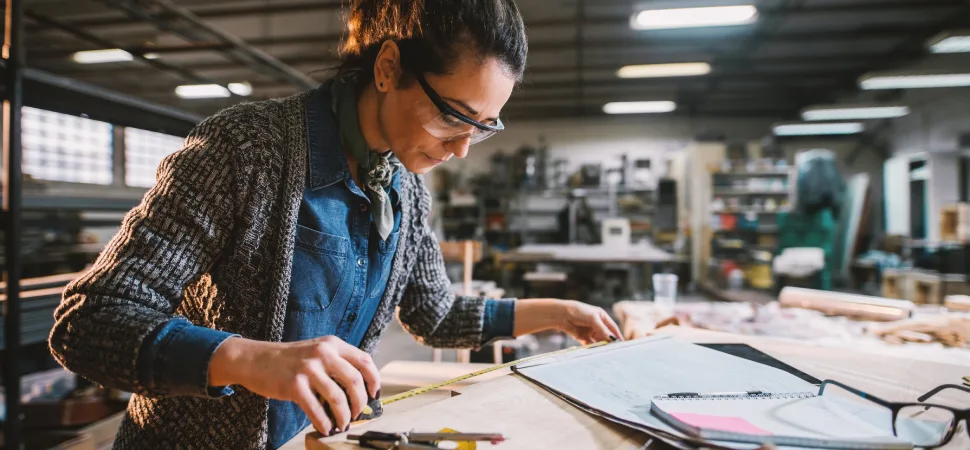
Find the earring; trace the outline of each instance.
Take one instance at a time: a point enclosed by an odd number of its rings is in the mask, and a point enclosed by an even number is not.
[[[384,83],[382,82],[380,83],[379,84],[380,88],[383,88],[384,87]]]

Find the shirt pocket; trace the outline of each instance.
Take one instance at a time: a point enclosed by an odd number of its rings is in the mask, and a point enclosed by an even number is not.
[[[319,311],[327,309],[339,296],[345,284],[344,280],[348,274],[347,268],[350,245],[349,238],[325,233],[303,226],[297,225],[294,249],[294,255],[291,286],[288,302],[289,309],[304,311]]]

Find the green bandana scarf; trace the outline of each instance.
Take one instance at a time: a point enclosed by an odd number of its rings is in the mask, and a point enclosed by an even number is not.
[[[391,151],[381,154],[370,149],[361,133],[358,116],[356,82],[350,77],[332,80],[330,88],[333,100],[333,110],[338,120],[341,143],[358,163],[358,178],[365,193],[371,202],[372,216],[378,232],[382,240],[386,240],[392,231],[394,224],[392,205],[387,190],[391,183],[395,168],[390,159]]]

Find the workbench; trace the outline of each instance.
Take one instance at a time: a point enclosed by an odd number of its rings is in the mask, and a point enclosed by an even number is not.
[[[878,322],[852,319],[847,317],[826,315],[822,312],[792,307],[782,307],[777,301],[766,304],[709,302],[692,302],[676,303],[673,313],[648,301],[622,301],[613,305],[613,312],[624,338],[633,339],[649,335],[669,322],[685,327],[691,327],[728,333],[769,337],[834,348],[845,348],[897,357],[970,365],[970,348],[946,346],[938,342],[897,344],[881,339],[875,331],[890,326],[895,322]],[[940,317],[940,315],[917,310],[916,318]],[[955,317],[959,314],[946,314]]]
[[[437,391],[388,405],[382,418],[351,427],[350,433],[361,433],[368,430],[393,431],[436,431],[448,427],[463,432],[502,432],[508,439],[495,450],[552,448],[561,449],[624,449],[639,448],[651,438],[647,435],[586,413],[515,374],[507,374],[490,380],[461,388],[457,391]],[[913,401],[916,397],[941,384],[959,383],[962,377],[970,374],[970,366],[923,361],[794,343],[765,338],[674,327],[670,327],[657,332],[692,342],[703,343],[746,343],[819,379],[836,379],[891,401]],[[359,448],[347,442],[343,434],[325,438],[313,432],[311,427],[283,446],[284,450],[347,450]],[[958,406],[967,404],[966,394],[948,391],[933,402]],[[945,449],[970,449],[970,438],[962,430]]]
[[[655,264],[682,262],[684,258],[665,251],[648,242],[641,242],[624,246],[611,246],[599,244],[586,245],[576,244],[529,244],[499,255],[499,260],[504,263],[553,263],[565,265],[576,265],[631,264],[641,267],[643,270],[630,270],[627,282],[632,290],[632,294],[637,295],[652,290],[652,282],[651,275],[656,272]],[[502,278],[504,286],[510,283],[507,272],[503,270]]]
[[[658,263],[678,261],[679,258],[647,242],[643,242],[620,247],[597,244],[591,245],[535,244],[525,245],[513,251],[504,253],[499,257],[502,262],[548,262],[571,263]]]

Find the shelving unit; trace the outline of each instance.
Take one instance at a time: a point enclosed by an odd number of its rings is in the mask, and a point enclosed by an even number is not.
[[[512,219],[507,223],[509,232],[517,232],[522,243],[526,243],[544,240],[542,235],[558,232],[558,216],[566,205],[569,193],[585,195],[597,221],[613,217],[622,217],[630,219],[634,235],[638,228],[637,224],[649,224],[652,220],[651,215],[654,209],[653,188],[617,187],[613,188],[574,188],[528,189],[515,191],[508,206],[508,212]],[[625,208],[620,200],[631,196],[641,204],[631,208]],[[639,229],[650,228],[642,226]]]
[[[24,441],[22,430],[21,377],[40,364],[33,360],[38,349],[43,349],[53,321],[53,310],[59,304],[63,285],[77,277],[76,273],[35,279],[25,278],[34,263],[40,261],[47,265],[79,255],[86,257],[99,253],[103,244],[50,241],[52,223],[61,228],[81,229],[120,225],[122,215],[140,201],[146,189],[123,186],[124,164],[119,164],[118,146],[114,148],[113,175],[116,184],[96,186],[76,183],[49,182],[35,183],[22,174],[21,110],[25,106],[107,122],[117,126],[131,127],[184,137],[200,118],[192,114],[94,86],[23,67],[22,28],[22,2],[13,2],[14,7],[5,14],[13,32],[8,35],[11,55],[3,65],[5,98],[10,103],[9,116],[11,126],[6,129],[7,158],[4,162],[5,182],[3,193],[5,207],[0,216],[4,224],[5,254],[0,258],[7,282],[0,287],[0,303],[3,314],[2,338],[5,411],[2,437],[5,448],[19,448]]]
[[[715,189],[713,192],[715,196],[785,196],[789,196],[788,192],[772,190],[754,190],[732,189]],[[761,178],[760,176],[754,178]]]
[[[795,171],[792,167],[782,169],[761,164],[751,170],[735,168],[742,165],[750,169],[750,165],[731,162],[732,170],[716,170],[710,172],[710,206],[707,210],[711,227],[709,231],[710,258],[704,262],[718,268],[725,261],[732,262],[744,269],[749,280],[757,280],[756,285],[765,286],[766,265],[770,266],[770,262],[764,259],[774,253],[779,231],[777,224],[778,214],[789,211]],[[715,290],[717,285],[711,277],[705,277],[704,285]],[[757,272],[754,267],[761,267]]]

